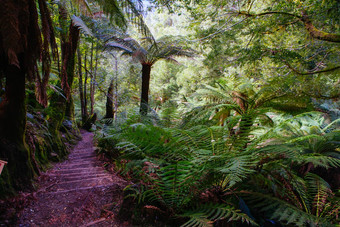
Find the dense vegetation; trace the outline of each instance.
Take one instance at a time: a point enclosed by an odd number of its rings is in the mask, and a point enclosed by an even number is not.
[[[133,216],[133,222],[155,225],[212,226],[237,226],[248,225],[271,226],[333,226],[339,222],[340,112],[339,108],[340,74],[340,2],[335,0],[325,1],[321,0],[261,1],[252,0],[208,1],[160,0],[149,1],[69,0],[52,1],[37,0],[4,0],[0,9],[0,159],[9,162],[0,177],[0,198],[6,198],[18,191],[33,187],[32,180],[52,162],[67,158],[69,144],[75,143],[79,136],[79,128],[95,131],[99,152],[104,153],[120,174],[135,183],[125,189],[126,196],[120,214],[122,219]]]

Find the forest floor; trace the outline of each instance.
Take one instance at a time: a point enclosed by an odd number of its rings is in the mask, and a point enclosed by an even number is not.
[[[33,193],[29,202],[17,215],[17,226],[129,226],[129,223],[121,223],[115,218],[118,212],[123,199],[123,189],[127,184],[127,182],[115,175],[106,171],[103,166],[103,162],[96,157],[93,144],[93,133],[82,131],[82,139],[73,149],[66,161],[59,163],[39,177],[38,181],[39,189]]]

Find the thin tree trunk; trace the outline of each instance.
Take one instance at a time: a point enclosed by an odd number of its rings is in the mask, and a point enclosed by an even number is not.
[[[84,67],[85,71],[84,86],[83,85],[84,90],[83,95],[84,93],[84,110],[85,116],[85,120],[86,122],[88,117],[87,104],[87,81],[88,77],[87,66],[87,52],[85,52],[84,59]],[[83,123],[85,123],[84,121]]]
[[[116,122],[117,118],[118,104],[118,60],[116,56],[112,54],[111,54],[112,56],[115,60],[115,96],[114,113],[114,119]],[[113,80],[110,81],[113,82]],[[111,87],[111,84],[110,85]],[[112,85],[113,87],[113,84]]]
[[[146,116],[148,112],[148,97],[150,80],[151,66],[153,65],[147,64],[142,64],[142,84],[141,95],[140,112],[142,116]]]
[[[94,68],[91,72],[92,75],[91,80],[91,89],[90,93],[91,107],[91,116],[94,112],[94,105],[95,101],[94,97],[95,91],[95,86],[96,76],[98,64],[98,47],[96,47],[95,63],[95,67]]]
[[[93,96],[94,98],[93,85],[94,81],[92,80],[94,80],[93,75],[93,58],[94,46],[94,42],[92,41],[91,47],[90,64],[90,72],[91,70],[90,77],[90,114],[92,117],[93,113]]]
[[[115,76],[116,74],[115,79],[115,101],[114,114],[115,112],[114,118],[115,122],[117,119],[118,103],[118,60],[116,57],[115,62]]]
[[[112,78],[107,92],[106,112],[106,114],[104,118],[111,119],[114,117],[113,104],[113,89],[114,85],[113,80]]]
[[[82,71],[82,67],[81,54],[79,46],[77,51],[78,57],[78,65],[79,83],[79,90],[80,98],[81,110],[82,122],[85,122],[85,117],[86,119],[85,112],[84,98],[83,89],[83,80]]]

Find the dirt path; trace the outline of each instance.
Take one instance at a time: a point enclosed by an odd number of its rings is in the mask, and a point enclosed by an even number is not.
[[[66,161],[56,165],[50,170],[40,177],[40,188],[36,193],[35,198],[28,207],[26,207],[20,215],[18,225],[25,226],[123,226],[123,224],[119,224],[114,218],[118,211],[122,198],[122,189],[126,186],[126,182],[120,178],[109,173],[101,166],[101,162],[97,160],[93,145],[93,134],[82,130],[83,138],[73,150]]]

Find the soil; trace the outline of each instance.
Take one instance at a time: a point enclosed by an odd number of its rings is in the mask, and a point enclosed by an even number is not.
[[[26,201],[20,212],[16,209],[9,212],[15,212],[16,218],[15,226],[131,226],[127,223],[121,223],[116,218],[123,199],[123,189],[128,183],[116,175],[108,172],[104,169],[103,164],[96,156],[93,144],[93,134],[86,131],[82,131],[82,140],[76,145],[66,161],[57,164],[51,169],[39,177],[38,182],[39,189],[35,192],[22,195],[28,199],[19,198],[19,201]],[[11,226],[10,222],[1,224],[0,219],[0,226]]]

